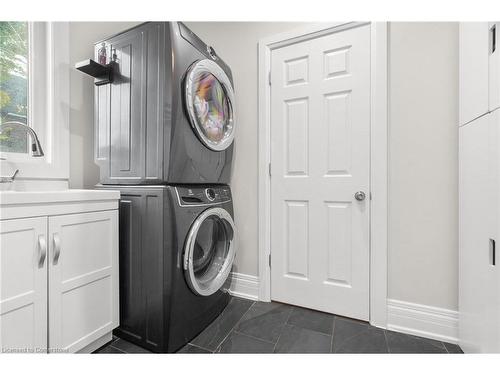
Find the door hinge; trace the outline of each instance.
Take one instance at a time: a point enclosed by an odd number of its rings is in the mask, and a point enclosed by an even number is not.
[[[269,163],[268,166],[268,173],[271,178],[271,163]]]
[[[268,76],[268,84],[271,85],[271,71],[269,71]]]
[[[268,258],[269,264],[270,269],[271,267],[271,254],[269,254]]]

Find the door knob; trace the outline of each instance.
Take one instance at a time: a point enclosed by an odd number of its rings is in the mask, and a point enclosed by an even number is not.
[[[363,191],[359,191],[357,192],[356,192],[354,196],[356,200],[361,201],[365,200],[366,196],[366,195]]]

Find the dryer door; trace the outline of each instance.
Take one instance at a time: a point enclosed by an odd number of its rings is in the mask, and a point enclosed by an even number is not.
[[[185,101],[191,124],[199,139],[210,149],[216,151],[221,151],[230,146],[234,138],[234,91],[230,79],[219,65],[213,61],[206,59],[195,62],[190,68],[187,73],[185,84]]]
[[[206,209],[192,224],[185,243],[184,254],[184,268],[187,282],[191,288],[197,295],[208,296],[219,290],[225,282],[231,270],[235,255],[236,235],[236,231],[232,217],[227,211],[219,207]]]

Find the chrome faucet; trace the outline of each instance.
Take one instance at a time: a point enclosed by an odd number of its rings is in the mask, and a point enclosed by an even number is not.
[[[33,129],[26,125],[20,122],[14,121],[4,122],[4,123],[0,124],[0,129],[10,126],[18,127],[24,129],[26,133],[30,135],[31,139],[31,153],[33,157],[40,157],[44,156],[44,153],[36,133]],[[0,176],[0,183],[12,183],[19,171],[17,168],[12,176]],[[5,160],[4,158],[0,158],[0,160]]]
[[[32,142],[31,148],[32,156],[35,157],[40,157],[44,156],[44,153],[36,133],[32,128],[20,122],[16,121],[9,121],[1,124],[0,125],[0,129],[5,127],[12,126],[19,127],[23,129],[30,135]]]

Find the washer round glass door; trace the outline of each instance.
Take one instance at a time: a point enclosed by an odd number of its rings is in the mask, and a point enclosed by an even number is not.
[[[192,127],[199,138],[207,147],[215,151],[221,151],[230,146],[234,138],[234,91],[230,79],[219,65],[213,61],[205,59],[196,62],[190,67],[186,75],[185,92],[185,98],[187,109]]]
[[[195,221],[191,227],[186,240],[184,251],[184,268],[187,281],[193,292],[199,295],[208,296],[219,290],[225,282],[230,272],[233,262],[235,254],[236,232],[233,220],[230,214],[225,210],[219,207],[206,209]]]

